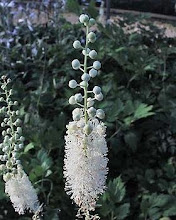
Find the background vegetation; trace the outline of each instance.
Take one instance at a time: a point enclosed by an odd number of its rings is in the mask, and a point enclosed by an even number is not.
[[[93,48],[97,48],[103,68],[93,84],[102,85],[105,98],[100,107],[106,111],[107,139],[109,150],[109,172],[107,184],[107,190],[98,202],[97,211],[103,220],[123,219],[130,220],[157,220],[164,216],[168,216],[174,220],[176,216],[176,140],[176,43],[175,39],[165,38],[162,31],[153,26],[151,22],[139,17],[134,18],[129,16],[120,21],[120,27],[114,24],[104,27],[99,23],[96,30],[98,39]],[[77,209],[64,192],[63,166],[65,126],[71,118],[72,109],[68,104],[68,97],[73,93],[67,86],[69,80],[73,78],[77,79],[81,76],[71,68],[71,62],[75,57],[81,58],[80,54],[72,48],[72,42],[76,39],[83,40],[84,34],[80,25],[67,23],[63,18],[43,25],[30,23],[28,19],[14,25],[9,14],[4,12],[3,7],[0,29],[1,42],[0,49],[0,75],[6,74],[13,79],[14,98],[20,102],[20,114],[23,121],[23,128],[25,139],[25,147],[21,155],[22,163],[25,169],[38,192],[41,201],[44,205],[44,219],[61,220],[73,220]],[[4,193],[4,182],[0,179],[0,219],[13,220],[29,220],[30,216],[20,217],[15,214],[10,202]],[[141,25],[138,31],[131,33],[124,31],[127,26],[135,23],[137,20]]]

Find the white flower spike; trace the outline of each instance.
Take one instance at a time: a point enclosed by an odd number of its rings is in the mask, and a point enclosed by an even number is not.
[[[21,120],[16,117],[20,114],[18,110],[14,110],[19,103],[16,101],[12,101],[11,95],[13,94],[12,90],[8,89],[10,81],[6,76],[1,76],[2,84],[1,89],[3,90],[1,94],[2,94],[1,101],[4,106],[0,111],[4,115],[4,119],[2,123],[1,122],[1,127],[3,127],[2,135],[3,137],[3,141],[0,145],[1,150],[4,154],[0,156],[1,165],[0,166],[0,171],[3,175],[3,178],[5,182],[5,191],[9,196],[15,210],[19,215],[23,214],[27,211],[33,213],[35,217],[39,216],[39,213],[41,210],[36,192],[31,183],[28,177],[23,170],[21,163],[19,159],[19,150],[24,147],[24,138],[22,135],[22,129],[20,126]]]
[[[95,24],[95,20],[84,14],[78,19],[86,26],[86,43],[84,48],[82,46],[82,53],[84,56],[84,64],[81,64],[76,58],[72,63],[72,67],[76,70],[80,69],[83,73],[81,76],[81,82],[77,83],[74,79],[69,82],[69,88],[75,88],[79,85],[84,94],[78,93],[70,97],[69,102],[72,105],[79,105],[79,108],[75,108],[72,113],[73,119],[67,126],[67,130],[65,138],[65,147],[64,170],[64,176],[66,180],[65,189],[68,195],[70,195],[72,200],[79,206],[78,216],[76,217],[85,216],[85,220],[99,219],[98,215],[91,215],[90,212],[95,210],[96,206],[96,202],[101,194],[104,192],[108,170],[107,165],[108,161],[107,154],[108,150],[106,140],[106,127],[103,122],[100,122],[99,119],[103,119],[106,115],[102,109],[95,110],[94,106],[95,100],[100,101],[104,98],[100,87],[98,86],[93,87],[91,91],[88,90],[91,78],[97,77],[98,71],[101,67],[101,63],[98,61],[93,61],[93,68],[87,66],[88,58],[93,59],[97,59],[97,51],[88,49],[89,43],[95,42],[96,38],[96,34],[90,30],[90,27]],[[76,40],[73,47],[76,49],[81,46]],[[91,97],[87,97],[90,93]]]

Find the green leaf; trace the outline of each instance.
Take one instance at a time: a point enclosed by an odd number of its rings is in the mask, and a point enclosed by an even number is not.
[[[150,111],[154,108],[153,107],[152,105],[148,106],[146,105],[148,104],[140,103],[136,110],[135,109],[134,117],[135,119],[139,119],[147,117],[156,114],[153,112]]]
[[[34,144],[33,143],[29,143],[24,149],[24,153],[29,153],[27,152],[34,148]]]
[[[121,220],[125,219],[128,215],[130,211],[130,204],[128,203],[124,203],[126,204],[123,204],[116,208],[114,213],[116,218],[117,219]]]

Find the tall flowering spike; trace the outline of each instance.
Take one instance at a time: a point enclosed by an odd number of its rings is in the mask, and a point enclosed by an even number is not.
[[[0,153],[1,151],[0,159],[1,163],[0,167],[0,171],[3,176],[5,183],[5,192],[8,194],[16,212],[20,214],[24,214],[26,210],[28,210],[36,215],[40,209],[40,207],[37,195],[28,177],[23,170],[21,163],[19,159],[19,152],[23,147],[24,138],[22,135],[21,121],[18,117],[19,111],[15,109],[19,102],[12,100],[11,96],[13,92],[12,89],[8,89],[10,81],[10,79],[7,79],[6,76],[2,76],[2,82],[1,89],[2,89],[0,101],[3,106],[0,110],[0,113],[4,115],[3,121],[1,124],[2,130],[3,141],[0,145]]]
[[[94,32],[90,31],[90,27],[95,24],[95,20],[86,15],[82,14],[79,19],[81,23],[83,23],[86,28],[86,42],[84,48],[77,39],[73,44],[74,49],[82,49],[82,53],[84,57],[84,62],[82,65],[78,59],[72,60],[72,65],[73,69],[83,71],[80,84],[73,79],[69,83],[69,87],[73,89],[79,86],[82,92],[72,95],[69,99],[69,103],[72,105],[79,105],[73,110],[72,114],[73,120],[66,126],[67,130],[65,138],[64,176],[66,179],[65,190],[80,208],[77,217],[85,216],[85,220],[96,219],[100,218],[96,215],[91,215],[90,212],[95,210],[97,200],[100,194],[104,193],[106,180],[108,170],[107,165],[108,161],[107,156],[108,149],[105,137],[106,135],[106,128],[103,122],[98,121],[106,116],[103,110],[94,108],[95,100],[100,101],[104,98],[100,86],[95,86],[90,90],[88,90],[91,78],[96,77],[101,66],[100,62],[96,60],[97,54],[95,50],[89,48],[89,44],[96,42],[96,36]],[[92,66],[88,66],[88,59],[93,60]],[[91,97],[88,97],[89,93]]]

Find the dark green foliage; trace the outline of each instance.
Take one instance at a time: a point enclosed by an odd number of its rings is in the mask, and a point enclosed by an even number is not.
[[[107,187],[108,187],[106,191],[99,201],[100,203],[100,212],[103,217],[105,217],[105,219],[120,219],[118,220],[124,219],[128,216],[130,204],[129,203],[125,203],[124,199],[126,192],[124,184],[121,179],[122,178],[115,178],[114,180],[109,182]]]
[[[176,160],[175,156],[176,148],[176,107],[176,43],[175,39],[165,39],[162,32],[148,22],[149,29],[140,28],[141,33],[126,34],[122,28],[127,24],[135,23],[132,18],[124,18],[119,27],[115,25],[104,27],[99,25],[97,31],[98,39],[94,47],[96,47],[103,67],[101,73],[94,81],[94,85],[101,85],[106,100],[98,105],[106,110],[107,137],[109,152],[109,172],[107,190],[98,203],[97,211],[100,215],[102,220],[122,219],[131,220],[154,220],[166,216],[176,219],[175,205],[176,201]],[[73,94],[67,85],[69,80],[73,78],[77,79],[81,76],[70,68],[72,59],[82,57],[71,47],[74,39],[82,39],[83,32],[79,25],[72,25],[61,19],[58,25],[34,26],[32,32],[26,24],[18,24],[17,34],[13,36],[13,40],[8,49],[2,42],[0,49],[0,74],[6,74],[12,78],[15,99],[20,102],[20,114],[23,121],[23,132],[26,140],[24,151],[20,154],[25,169],[39,194],[40,200],[44,205],[44,219],[58,220],[58,213],[61,220],[75,219],[76,208],[64,191],[63,169],[64,143],[65,126],[71,118],[71,108],[68,104],[68,98]],[[14,214],[11,203],[6,200],[3,191],[3,182],[0,181],[0,211],[1,219],[30,219],[27,214],[25,218]],[[1,37],[5,37],[4,27],[0,26]],[[3,212],[5,206],[8,214]]]

